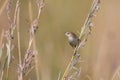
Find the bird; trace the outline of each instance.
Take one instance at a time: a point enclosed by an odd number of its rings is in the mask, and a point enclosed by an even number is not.
[[[67,37],[68,41],[71,46],[71,47],[76,48],[76,46],[78,46],[80,40],[77,35],[73,32],[66,32],[65,34]]]

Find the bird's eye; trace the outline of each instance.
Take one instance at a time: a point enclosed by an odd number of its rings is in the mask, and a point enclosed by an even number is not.
[[[70,35],[70,32],[67,32],[65,33],[67,37],[68,36]]]
[[[68,35],[71,33],[67,32]]]

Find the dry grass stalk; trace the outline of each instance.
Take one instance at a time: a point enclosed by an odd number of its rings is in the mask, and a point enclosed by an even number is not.
[[[62,80],[77,80],[77,79],[80,75],[81,71],[81,67],[80,66],[76,66],[78,63],[79,65],[80,59],[80,53],[79,52],[80,48],[84,46],[87,40],[88,36],[91,32],[91,28],[93,25],[93,24],[92,20],[95,14],[95,12],[97,12],[99,8],[100,0],[94,0],[94,1],[91,8],[89,13],[83,26],[80,33],[79,39],[81,40],[79,44],[75,49],[74,51],[74,55],[73,55],[71,60],[65,71],[63,77],[62,75]]]
[[[0,63],[1,65],[1,60],[3,52],[4,45],[3,42],[4,31],[3,29],[1,35],[0,48]],[[2,80],[3,76],[3,70],[4,69],[0,68],[0,80]]]
[[[111,80],[120,80],[120,67],[118,67],[118,68],[113,75]]]
[[[32,50],[32,43],[34,45],[35,44],[34,41],[34,37],[36,32],[38,28],[38,24],[39,20],[38,22],[39,18],[39,15],[40,17],[41,9],[44,7],[43,4],[44,6],[43,1],[39,1],[38,3],[37,1],[38,9],[38,15],[31,23],[31,25],[29,31],[29,42],[28,47],[26,51],[25,56],[21,67],[20,65],[18,68],[18,73],[23,75],[24,78],[28,73],[28,71],[29,73],[31,69],[33,69],[32,63],[34,60],[34,58],[37,54],[37,52],[36,48],[33,48]],[[39,80],[38,75],[37,76],[37,80]]]
[[[6,58],[3,64],[3,68],[1,69],[3,69],[1,73],[3,74],[4,68],[6,67],[7,70],[6,75],[6,80],[8,79],[8,75],[10,63],[12,58],[12,54],[11,54],[14,47],[13,43],[12,45],[12,40],[14,37],[13,38],[13,33],[16,27],[16,21],[15,23],[16,19],[16,16],[18,15],[16,15],[18,11],[19,6],[18,5],[20,4],[16,3],[16,8],[14,14],[15,14],[14,17],[13,23],[10,16],[11,9],[12,1],[13,0],[9,0],[6,8],[7,12],[7,15],[9,23],[8,30],[5,31],[5,35],[4,35],[6,39],[6,43],[5,43],[7,50]],[[6,64],[8,66],[5,66]]]
[[[8,2],[8,0],[5,0],[5,1],[2,6],[0,10],[0,17],[2,13],[4,9],[5,9]]]
[[[38,22],[41,12],[42,9],[45,5],[43,0],[36,0],[37,7],[38,9],[38,13],[36,19],[36,20],[38,20],[33,22],[34,25],[32,26],[37,26],[36,28],[38,28],[38,23]],[[34,61],[35,63],[35,67],[37,80],[40,80],[40,78],[39,75],[40,77],[39,72],[38,59],[39,61],[38,56],[36,53]],[[36,51],[37,51],[36,46],[36,41],[34,35],[33,38],[33,50]],[[32,8],[28,9],[31,11],[30,13],[32,14]],[[31,16],[30,20],[31,19],[30,21],[34,20],[32,19],[32,15],[29,15]],[[36,31],[35,30],[35,32],[36,32]]]
[[[23,75],[25,75],[28,68],[31,67],[31,64],[36,54],[36,52],[32,50],[27,50],[26,54],[25,55],[24,59],[21,70]],[[20,71],[20,70],[19,69],[19,71]]]
[[[1,36],[0,40],[1,38],[0,43],[0,47],[1,49],[3,45],[3,41],[4,33],[4,29],[2,29]]]

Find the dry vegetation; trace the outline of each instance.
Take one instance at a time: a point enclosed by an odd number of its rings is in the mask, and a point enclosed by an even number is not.
[[[96,51],[97,49],[91,44],[89,44],[89,41],[88,36],[95,38],[95,33],[97,36],[97,32],[93,32],[98,28],[97,25],[99,24],[96,24],[94,29],[93,20],[95,19],[94,17],[96,13],[99,9],[101,1],[100,0],[88,1],[89,4],[88,9],[86,13],[88,13],[87,18],[85,14],[85,23],[84,19],[79,20],[79,16],[77,21],[73,20],[68,17],[72,17],[75,18],[79,14],[78,12],[79,6],[78,8],[74,8],[74,7],[79,5],[78,0],[74,6],[72,5],[72,10],[66,7],[69,7],[66,2],[61,0],[57,1],[53,0],[53,4],[48,4],[51,2],[47,0],[46,1],[40,0],[30,0],[26,1],[16,0],[0,0],[0,4],[2,4],[0,7],[0,16],[5,13],[6,14],[2,17],[3,21],[3,24],[0,25],[1,32],[0,33],[0,80],[120,80],[120,69],[118,66],[118,62],[117,64],[114,60],[113,63],[112,68],[109,67],[108,63],[104,63],[103,59],[104,60],[107,60],[106,55],[102,55],[102,59],[100,53],[100,51],[98,50],[99,52],[95,52],[100,54],[96,56],[94,52],[93,56],[89,56],[92,50],[90,51],[91,48],[86,47],[85,43],[89,45],[87,46],[92,46]],[[68,45],[66,46],[67,43],[64,43],[66,39],[64,39],[63,34],[66,31],[70,30],[77,33],[76,28],[78,28],[79,36],[79,38],[81,41],[74,51],[69,49]],[[78,25],[83,27],[74,27],[71,23],[70,27],[65,27],[66,25],[69,26],[69,23],[73,22],[74,23],[80,24],[80,20],[81,24],[84,23],[84,25]],[[103,65],[108,65],[103,68],[102,72],[100,72],[100,63],[101,65],[103,61]],[[62,4],[64,6],[57,6],[57,2]],[[64,23],[67,17],[68,19],[68,23]],[[85,52],[82,48],[89,48],[85,50],[87,51]],[[105,69],[105,71],[109,70],[111,70],[106,73],[104,71]],[[53,9],[55,13],[53,15],[52,12]],[[70,14],[68,14],[71,10],[72,14],[68,15]],[[86,52],[89,52],[89,54],[85,55]],[[61,11],[57,13],[57,9]],[[72,15],[76,12],[77,15]],[[71,4],[73,4],[70,0],[69,2]],[[46,15],[45,10],[47,10],[47,14]],[[63,18],[63,15],[65,15],[65,18]],[[3,27],[4,23],[6,27]],[[93,58],[94,61],[92,61],[92,57]],[[62,12],[62,11],[66,13],[62,13]],[[97,13],[97,15],[101,15],[99,14]],[[26,8],[27,5],[27,10]],[[62,20],[65,19],[64,21]]]

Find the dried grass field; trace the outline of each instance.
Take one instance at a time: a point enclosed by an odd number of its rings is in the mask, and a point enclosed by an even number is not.
[[[120,0],[101,0],[99,7],[101,8],[95,14],[92,20],[93,24],[91,28],[90,35],[88,36],[84,46],[78,51],[80,54],[80,62],[75,66],[80,66],[80,74],[77,78],[73,79],[73,70],[70,74],[72,78],[63,78],[63,76],[69,77],[65,75],[69,73],[65,73],[73,55],[74,50],[68,43],[68,41],[64,32],[71,31],[79,35],[83,28],[82,28],[89,13],[93,0],[43,0],[45,1],[39,0],[0,0],[0,80],[116,80],[120,80],[120,8],[119,10],[120,4]],[[75,69],[77,68],[72,67]]]

